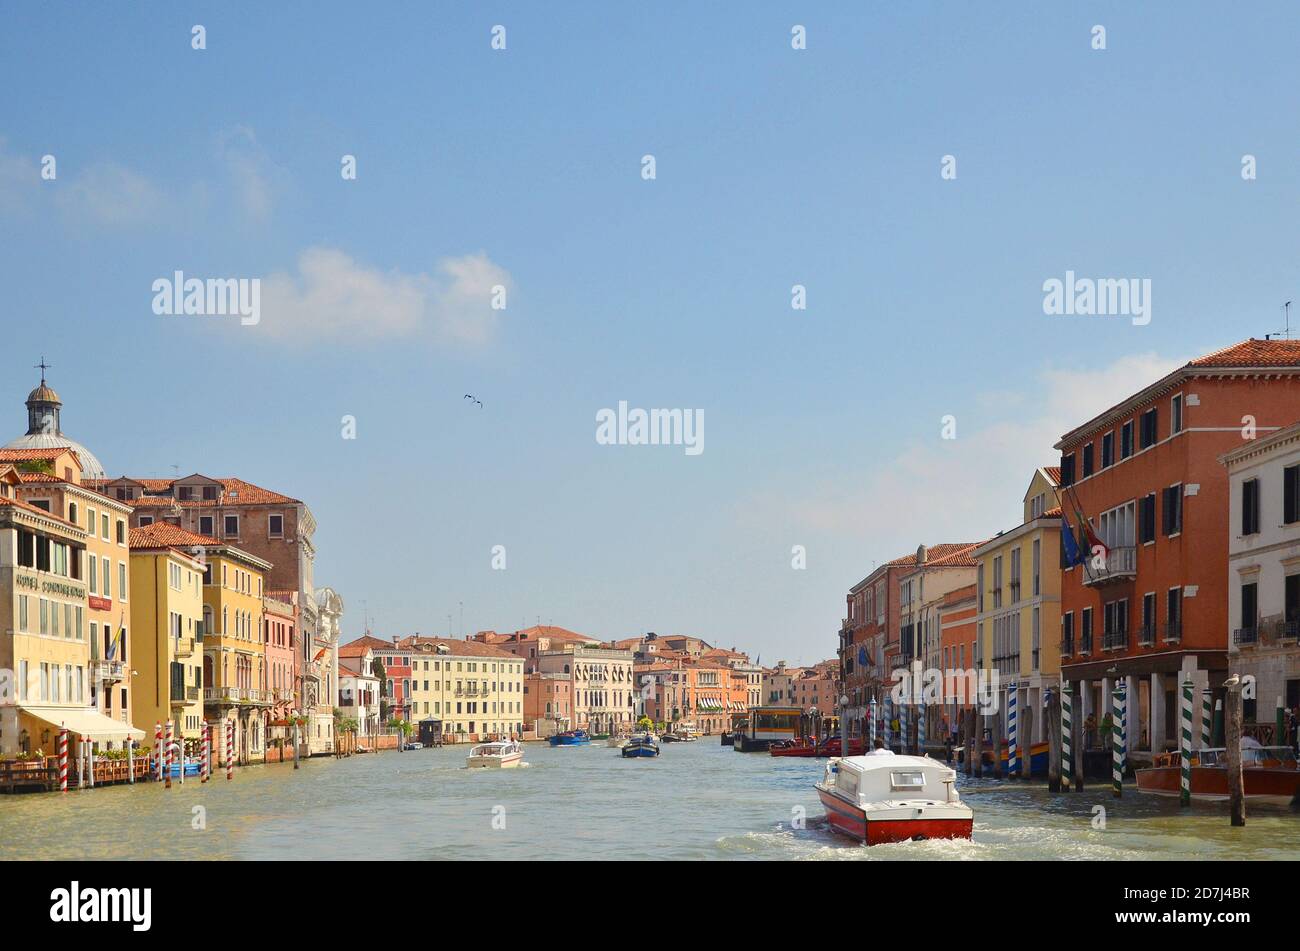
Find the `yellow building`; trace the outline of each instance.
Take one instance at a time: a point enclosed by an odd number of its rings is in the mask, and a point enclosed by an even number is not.
[[[203,562],[200,554],[192,554],[166,538],[166,524],[130,530],[130,654],[135,675],[132,709],[133,723],[148,734],[147,743],[152,746],[155,724],[170,720],[176,724],[173,730],[188,738],[199,738],[203,719],[202,669],[203,629]]]
[[[1059,468],[1046,467],[1036,470],[1023,500],[1022,523],[984,543],[974,553],[977,563],[976,667],[996,674],[999,687],[999,716],[1003,717],[1004,737],[1008,689],[1012,684],[1017,691],[1017,716],[1028,705],[1041,712],[1044,688],[1059,681],[1060,577],[1060,547]],[[1030,742],[1042,742],[1046,737],[1044,717],[1036,715]]]
[[[89,706],[90,647],[86,629],[87,593],[83,577],[86,561],[86,531],[56,513],[19,499],[24,473],[4,462],[0,466],[0,669],[11,673],[0,692],[0,752],[10,755],[21,752],[55,753],[59,727],[67,726],[73,736],[105,748],[138,736],[127,724],[101,716]]]
[[[186,549],[201,553],[204,561],[203,613],[204,629],[203,658],[204,707],[208,721],[226,720],[236,724],[236,763],[264,760],[275,694],[269,682],[263,616],[265,575],[271,563],[212,538],[171,527],[168,534],[186,537]],[[218,760],[224,763],[224,749]]]
[[[397,642],[396,649],[411,652],[410,720],[417,723],[425,719],[440,719],[444,738],[469,742],[487,736],[520,735],[523,727],[523,658],[499,648],[473,641],[413,636]]]
[[[21,479],[16,494],[23,500],[85,529],[85,554],[82,577],[88,588],[86,619],[89,650],[88,701],[100,714],[130,724],[131,658],[128,653],[129,567],[128,525],[131,507],[82,485],[81,460],[74,449],[61,448],[48,450],[0,450],[0,457],[7,459],[23,452],[26,458],[16,463]]]

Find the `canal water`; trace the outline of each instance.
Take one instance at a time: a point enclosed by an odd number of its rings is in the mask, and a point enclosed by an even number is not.
[[[829,831],[813,787],[825,761],[736,753],[713,737],[686,744],[667,744],[655,760],[626,759],[601,742],[576,749],[527,744],[524,769],[466,771],[465,746],[306,761],[297,773],[288,764],[237,769],[234,780],[190,781],[166,791],[160,783],[59,794],[0,796],[0,859],[527,859],[808,859],[817,860],[1218,859],[1294,859],[1300,855],[1300,814],[1249,804],[1246,829],[1231,830],[1224,804],[1199,804],[1182,811],[1174,799],[1143,796],[1128,790],[1120,801],[1099,785],[1079,794],[1051,796],[1042,783],[960,779],[963,797],[976,811],[973,841],[906,843],[863,848]],[[1098,828],[1097,805],[1105,808],[1105,829]]]

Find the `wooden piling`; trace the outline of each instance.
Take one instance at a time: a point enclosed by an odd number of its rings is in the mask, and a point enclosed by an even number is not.
[[[1060,694],[1059,690],[1054,689],[1049,691],[1045,712],[1048,741],[1048,763],[1047,778],[1049,791],[1058,794],[1061,790],[1060,774],[1061,770],[1061,735]]]
[[[1226,740],[1227,776],[1230,803],[1231,827],[1245,826],[1244,790],[1241,754],[1242,706],[1242,695],[1240,683],[1228,687],[1226,702]]]
[[[977,711],[975,717],[974,743],[975,751],[973,767],[975,777],[980,778],[984,777],[984,766],[982,757],[983,749],[983,740],[985,717]]]
[[[1021,773],[1021,778],[1025,781],[1030,781],[1032,777],[1032,754],[1034,722],[1034,708],[1027,700],[1025,706],[1019,717],[1017,738],[1021,748],[1019,762]]]
[[[965,772],[968,777],[974,776],[974,760],[976,753],[976,749],[974,741],[975,723],[974,707],[972,706],[963,714],[964,726],[963,730],[965,749],[964,755],[965,761]]]
[[[1072,758],[1072,766],[1074,774],[1074,790],[1080,792],[1084,790],[1084,774],[1085,758],[1083,722],[1082,714],[1084,707],[1082,683],[1075,695],[1075,714],[1072,718],[1072,736],[1071,747],[1074,752]]]

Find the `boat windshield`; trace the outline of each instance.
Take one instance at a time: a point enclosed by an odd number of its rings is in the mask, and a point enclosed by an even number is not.
[[[1243,746],[1241,750],[1242,767],[1272,767],[1295,768],[1297,764],[1295,752],[1289,747],[1279,747]],[[1226,767],[1227,763],[1226,749],[1219,748],[1202,750],[1199,755],[1198,763],[1202,766],[1213,767]]]

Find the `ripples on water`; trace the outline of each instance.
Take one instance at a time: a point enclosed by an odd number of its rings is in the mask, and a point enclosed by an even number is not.
[[[1043,784],[960,779],[963,796],[976,812],[974,840],[891,844],[866,849],[830,832],[812,784],[821,777],[824,761],[739,754],[710,737],[691,744],[667,744],[657,760],[625,759],[602,743],[572,749],[527,744],[528,768],[500,771],[463,769],[467,747],[307,761],[296,774],[290,765],[253,767],[238,771],[234,781],[120,787],[60,795],[0,796],[0,858],[341,859],[678,859],[919,860],[1300,858],[1300,819],[1283,808],[1249,805],[1247,828],[1231,830],[1224,804],[1199,804],[1182,811],[1174,798],[1139,796],[1134,790],[1115,801],[1106,787],[1093,786],[1082,794],[1050,795]],[[1093,830],[1093,806],[1106,808],[1106,831]],[[204,806],[207,829],[194,829],[194,806]],[[798,808],[807,817],[798,829]]]

